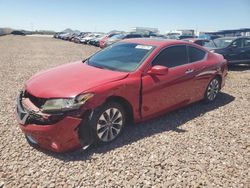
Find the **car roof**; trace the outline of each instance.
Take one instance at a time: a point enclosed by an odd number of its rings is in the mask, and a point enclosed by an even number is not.
[[[219,37],[221,38],[216,38],[219,39],[236,39],[241,37]]]
[[[127,39],[123,40],[124,42],[135,43],[146,45],[148,45],[160,47],[169,45],[180,44],[189,44],[191,43],[181,40],[175,40],[167,39],[151,38],[135,38],[131,39]]]
[[[236,37],[237,36],[233,37],[221,37],[217,39],[232,39],[232,40],[240,38],[250,38],[249,36],[240,36]]]
[[[181,39],[185,41],[187,40],[198,41],[209,41],[209,39],[201,38],[187,38],[185,39]]]

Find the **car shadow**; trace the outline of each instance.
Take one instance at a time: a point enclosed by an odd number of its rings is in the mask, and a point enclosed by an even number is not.
[[[39,150],[50,156],[54,157],[65,162],[72,161],[81,161],[91,159],[91,156],[95,153],[105,153],[109,151],[123,146],[128,145],[141,139],[152,136],[156,134],[168,131],[174,131],[180,134],[185,134],[186,130],[182,129],[181,126],[187,122],[192,120],[197,117],[201,116],[208,112],[231,103],[235,98],[228,94],[222,92],[218,94],[217,99],[213,103],[207,104],[201,101],[190,105],[181,109],[171,112],[157,118],[144,122],[137,124],[134,126],[127,126],[124,130],[120,137],[113,142],[109,144],[97,146],[93,146],[84,151],[85,150],[79,150],[72,152],[60,154],[47,151],[40,149]]]
[[[237,65],[229,65],[228,68],[229,71],[234,71],[232,72],[236,71],[238,72],[239,71],[246,71],[250,70],[250,64],[241,64]]]

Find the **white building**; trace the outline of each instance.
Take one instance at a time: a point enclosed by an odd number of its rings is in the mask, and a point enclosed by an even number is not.
[[[159,32],[158,28],[143,27],[133,27],[129,29],[129,32],[133,32],[146,34],[153,33],[158,34]]]

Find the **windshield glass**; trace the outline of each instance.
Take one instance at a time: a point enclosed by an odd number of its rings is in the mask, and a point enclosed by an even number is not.
[[[204,45],[202,46],[209,48],[216,48],[216,47],[213,41],[211,40],[209,41],[204,41]]]
[[[214,39],[214,44],[215,42],[216,47],[221,48],[223,48],[229,46],[233,40],[234,39],[227,39],[217,38],[219,39]]]
[[[153,46],[136,44],[132,43],[118,43],[109,47],[108,47],[94,55],[88,60],[87,64],[93,66],[100,68],[112,70],[117,71],[127,72],[131,72],[137,69],[148,55],[151,53],[154,48]]]
[[[117,34],[111,37],[109,38],[116,39],[122,39],[126,36],[123,34]]]

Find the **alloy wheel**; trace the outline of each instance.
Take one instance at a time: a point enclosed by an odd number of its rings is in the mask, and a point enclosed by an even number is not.
[[[109,142],[115,139],[121,131],[123,126],[123,115],[119,109],[115,108],[109,108],[101,114],[97,123],[97,134],[99,139],[104,142]]]
[[[219,83],[218,79],[213,79],[210,83],[207,90],[207,96],[208,100],[212,101],[216,98],[217,94],[219,91]]]

